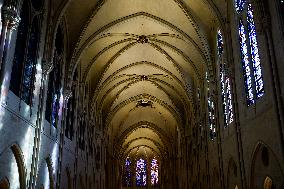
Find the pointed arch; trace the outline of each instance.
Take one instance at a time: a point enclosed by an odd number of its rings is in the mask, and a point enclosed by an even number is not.
[[[238,184],[238,167],[235,160],[231,157],[228,162],[227,173],[227,188],[232,188]]]
[[[251,188],[259,187],[263,187],[263,181],[269,174],[269,178],[273,180],[274,176],[276,178],[284,178],[284,173],[280,163],[276,155],[270,147],[270,146],[265,143],[262,141],[258,141],[256,145],[255,146],[252,156],[251,163],[251,169],[250,178]],[[284,187],[284,183],[278,182],[276,184],[275,182],[275,187],[283,188]],[[260,169],[262,174],[257,176],[258,177],[255,176],[259,169]],[[266,155],[264,154],[269,153]]]
[[[263,189],[274,189],[273,182],[271,178],[267,176],[264,181]]]
[[[21,148],[16,144],[15,144],[11,146],[11,149],[16,160],[17,165],[18,169],[19,177],[20,189],[25,189],[26,187],[26,174],[25,169],[26,171],[25,167],[23,155]]]

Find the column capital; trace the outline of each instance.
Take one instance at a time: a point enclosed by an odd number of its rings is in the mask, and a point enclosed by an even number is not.
[[[42,70],[44,75],[46,76],[52,71],[54,67],[52,62],[48,62],[47,60],[42,60]]]
[[[15,6],[11,4],[7,4],[9,5],[4,5],[1,9],[2,21],[3,23],[8,25],[9,28],[13,30],[17,28],[19,24],[20,20],[20,17],[17,10]]]
[[[72,90],[71,89],[67,89],[66,91],[65,89],[64,96],[64,100],[67,101],[72,97]]]

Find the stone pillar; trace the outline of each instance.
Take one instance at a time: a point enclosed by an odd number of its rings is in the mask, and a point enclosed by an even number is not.
[[[13,67],[11,66],[13,65],[7,66],[8,61],[7,60],[8,55],[10,51],[10,46],[11,36],[13,32],[17,29],[20,19],[19,15],[17,11],[16,6],[11,3],[10,4],[8,3],[1,8],[2,22],[2,28],[0,42],[0,63],[1,75],[0,79],[1,89],[1,101],[5,101],[6,97],[8,93],[10,73],[7,68]]]

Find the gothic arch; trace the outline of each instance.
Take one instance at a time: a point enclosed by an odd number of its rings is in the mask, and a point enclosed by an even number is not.
[[[278,188],[283,188],[284,186],[283,177],[284,179],[284,173],[276,156],[272,149],[265,143],[261,141],[257,142],[257,143],[253,152],[251,163],[250,182],[250,187],[253,188],[259,188],[263,187],[263,183],[266,179],[268,174],[270,179],[275,181],[274,186]],[[258,169],[262,170],[263,171],[258,171]]]
[[[228,162],[227,175],[226,174],[227,178],[227,188],[234,188],[238,183],[238,178],[239,174],[238,171],[238,167],[235,160],[231,157]]]
[[[17,163],[19,176],[20,188],[21,189],[25,189],[26,187],[26,174],[25,169],[26,171],[24,161],[23,154],[20,147],[17,145],[15,144],[11,146],[11,149],[13,153]]]
[[[263,189],[274,189],[274,187],[273,182],[271,178],[267,176],[264,181]]]

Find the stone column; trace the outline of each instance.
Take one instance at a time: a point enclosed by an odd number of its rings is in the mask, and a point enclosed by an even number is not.
[[[10,46],[11,36],[13,32],[17,29],[20,19],[19,15],[17,11],[16,6],[11,3],[10,4],[4,5],[3,6],[1,10],[2,20],[2,28],[0,42],[0,65],[1,75],[0,79],[1,89],[1,101],[5,101],[5,99],[8,93],[10,73],[7,68],[13,67],[12,66],[12,65],[8,66],[7,64],[8,64],[7,58],[10,51]]]
[[[34,152],[33,157],[32,167],[34,167],[32,171],[32,176],[30,180],[29,185],[33,189],[36,185],[38,166],[36,166],[39,162],[40,144],[41,140],[41,134],[44,118],[44,111],[43,111],[37,115],[38,124],[37,125],[35,132],[35,136],[37,140],[35,142],[33,149]],[[42,68],[43,74],[40,90],[39,97],[40,101],[38,107],[39,110],[43,110],[45,106],[46,102],[47,87],[46,87],[48,84],[48,76],[52,69],[53,68],[52,63],[48,63],[46,60],[42,60],[43,70]]]

